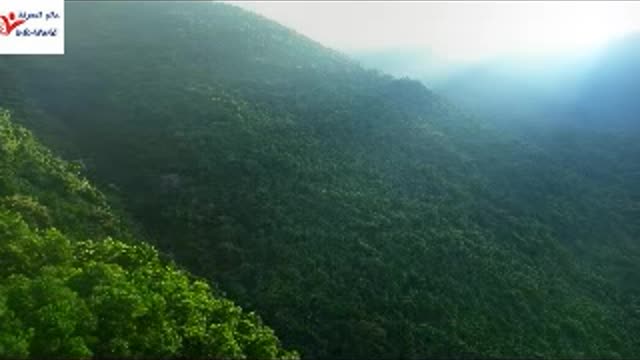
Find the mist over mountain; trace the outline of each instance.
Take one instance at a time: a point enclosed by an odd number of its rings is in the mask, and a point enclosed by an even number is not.
[[[637,130],[640,125],[639,119],[640,109],[640,104],[634,96],[640,89],[640,34],[628,36],[609,45],[597,59],[594,69],[582,79],[583,83],[577,104],[587,111],[595,123],[600,119],[605,122],[609,121],[614,125],[629,127]]]
[[[226,4],[202,2],[70,2],[66,4],[66,54],[60,57],[0,57],[0,105],[13,113],[0,117],[0,195],[10,197],[0,209],[0,230],[12,236],[10,251],[24,278],[7,271],[0,285],[0,310],[12,322],[0,322],[0,355],[14,356],[187,356],[245,358],[315,358],[371,359],[445,357],[631,358],[640,353],[640,163],[640,144],[634,131],[606,131],[612,108],[625,114],[619,125],[633,124],[633,80],[620,87],[620,80],[636,77],[634,54],[625,44],[577,67],[571,60],[556,67],[542,63],[506,65],[496,63],[458,70],[447,68],[428,53],[363,54],[352,59],[263,17]],[[18,306],[29,288],[54,278],[62,273],[59,294],[83,311],[47,312],[47,302],[30,301],[27,311]],[[26,249],[46,247],[55,236],[40,233],[55,225],[65,234],[54,248],[63,248],[51,273],[45,262],[20,261]],[[19,161],[14,149],[35,148],[38,168]],[[616,105],[596,107],[591,103],[614,90],[625,99]],[[426,87],[418,79],[400,78],[408,69],[430,78],[434,84]],[[564,124],[582,124],[583,115],[598,126],[551,126],[565,114]],[[104,332],[95,324],[104,312],[112,315]],[[30,131],[25,145],[8,135]],[[143,336],[129,337],[150,322],[153,326]],[[61,319],[51,336],[49,322],[40,319]],[[360,66],[365,57],[381,69]],[[108,235],[129,240],[99,242]],[[67,160],[54,160],[43,146]],[[49,212],[53,220],[37,225]],[[21,347],[8,347],[19,337]]]
[[[631,34],[611,41],[605,45],[588,51],[556,53],[544,55],[504,55],[477,62],[453,63],[427,56],[428,51],[416,49],[399,52],[392,50],[353,54],[364,66],[378,68],[394,74],[420,79],[426,86],[472,112],[498,123],[509,125],[515,122],[544,122],[596,126],[603,128],[637,127],[637,102],[631,96],[636,90],[640,42],[640,36]]]
[[[452,75],[451,72],[459,71],[461,64],[448,61],[440,58],[432,52],[425,49],[403,48],[394,48],[396,49],[374,50],[367,50],[353,51],[348,54],[358,61],[364,66],[369,68],[376,69],[397,77],[408,77],[422,80],[428,88],[445,81]]]

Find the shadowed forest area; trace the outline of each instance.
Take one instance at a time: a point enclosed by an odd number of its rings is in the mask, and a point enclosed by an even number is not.
[[[417,80],[389,76],[267,19],[227,4],[154,2],[67,2],[65,56],[0,57],[0,80],[1,106],[0,122],[0,357],[99,356],[150,357],[415,359],[429,357],[632,358],[640,352],[640,142],[631,86],[620,91],[628,100],[604,96],[607,86],[618,89],[613,72],[601,72],[582,102],[600,107],[552,113],[567,120],[509,123],[492,101],[490,110],[474,112],[468,103],[458,105],[453,81],[444,95]],[[465,84],[489,85],[472,76]]]

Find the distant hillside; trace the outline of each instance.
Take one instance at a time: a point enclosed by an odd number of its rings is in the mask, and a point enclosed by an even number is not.
[[[564,147],[564,140],[543,136],[549,147],[519,140],[466,114],[416,81],[398,79],[364,69],[351,60],[266,19],[224,4],[153,2],[68,2],[66,52],[63,57],[16,57],[0,59],[0,80],[13,86],[0,87],[0,103],[15,110],[16,118],[64,156],[84,163],[93,181],[110,192],[110,200],[121,204],[159,249],[172,255],[180,265],[219,284],[222,290],[244,308],[257,311],[281,338],[285,348],[299,349],[306,358],[541,357],[631,357],[639,352],[640,258],[637,168],[630,145],[619,157],[615,147],[606,147],[594,157],[571,149],[600,148],[599,136],[570,139],[580,147]]]
[[[577,105],[582,107],[590,116],[591,122],[602,127],[611,126],[624,129],[632,128],[635,132],[640,129],[640,104],[635,96],[640,90],[640,34],[635,34],[620,39],[610,44],[597,59],[595,66],[591,73],[584,79]]]
[[[465,108],[502,125],[516,125],[536,123],[585,126],[603,130],[625,131],[631,129],[638,131],[637,115],[640,111],[638,103],[633,96],[637,91],[640,57],[640,35],[632,34],[612,41],[601,48],[579,53],[562,53],[536,56],[503,56],[476,63],[464,64],[451,64],[423,55],[427,52],[411,49],[400,52],[389,50],[356,55],[367,67],[375,67],[392,73],[419,79],[432,89]]]

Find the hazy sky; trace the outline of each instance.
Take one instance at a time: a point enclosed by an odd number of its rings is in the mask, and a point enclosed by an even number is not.
[[[456,60],[476,60],[505,53],[528,54],[591,49],[618,35],[640,30],[640,2],[575,2],[571,1],[509,2],[503,1],[487,2],[473,1],[429,2],[301,1],[261,1],[255,2],[244,1],[230,3],[259,13],[326,45],[346,52],[409,47],[429,48],[437,55],[445,59]]]

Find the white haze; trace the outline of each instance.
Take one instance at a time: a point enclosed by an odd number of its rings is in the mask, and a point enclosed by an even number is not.
[[[293,29],[327,46],[352,54],[400,49],[420,49],[429,52],[432,57],[447,62],[474,62],[507,55],[528,56],[587,51],[598,47],[616,37],[640,30],[640,2],[582,2],[578,1],[516,2],[483,2],[479,1],[423,2],[306,1],[302,2],[285,1],[229,2],[229,3],[253,11]]]

